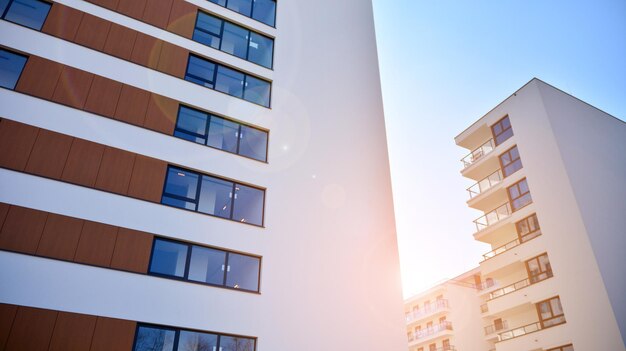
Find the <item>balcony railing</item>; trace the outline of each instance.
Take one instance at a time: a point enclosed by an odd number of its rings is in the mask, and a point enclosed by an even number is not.
[[[470,195],[470,199],[475,197],[501,182],[503,178],[502,172],[499,168],[497,171],[493,173],[481,180],[476,183],[467,189]]]
[[[483,257],[483,262],[494,257],[513,248],[529,241],[541,235],[541,232],[538,230],[531,233],[525,234],[527,235],[522,236],[522,241],[518,238],[503,245],[487,253],[482,255]]]
[[[480,159],[485,155],[489,153],[494,149],[495,145],[493,139],[490,139],[479,147],[463,158],[461,160],[463,164],[463,168],[467,168],[476,162]]]
[[[485,334],[486,336],[494,333],[498,331],[504,330],[508,329],[508,323],[507,321],[503,321],[501,324],[497,325],[491,325],[484,327]]]
[[[447,330],[452,330],[452,326],[451,322],[447,321],[445,321],[441,323],[433,326],[426,329],[417,331],[414,333],[415,337],[415,340],[423,339],[436,334],[442,331]]]
[[[456,350],[455,346],[451,345],[447,346],[442,346],[432,350],[436,351],[456,351]],[[429,351],[431,350],[430,348]]]
[[[512,212],[508,202],[501,205],[495,209],[490,211],[484,215],[473,221],[476,225],[477,231],[480,231],[510,216]]]
[[[407,322],[411,322],[442,310],[449,308],[449,303],[447,299],[440,299],[429,305],[420,310],[415,310],[412,312],[407,314],[406,317]]]
[[[504,332],[498,334],[498,341],[502,341],[518,337],[534,332],[536,332],[542,329],[540,322],[536,322],[525,326],[520,327]]]
[[[485,303],[480,306],[481,313],[483,313],[483,314],[489,311],[488,306],[489,305]]]
[[[490,300],[512,293],[516,291],[527,287],[531,285],[542,281],[552,277],[553,275],[552,271],[548,270],[537,275],[522,280],[499,289],[494,291],[490,293],[489,300]]]

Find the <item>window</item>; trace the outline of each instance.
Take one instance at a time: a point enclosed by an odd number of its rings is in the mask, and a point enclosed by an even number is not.
[[[508,115],[503,118],[497,122],[491,127],[494,140],[496,146],[500,144],[508,139],[513,135],[513,131],[509,119]]]
[[[418,351],[424,351],[423,347],[421,347],[416,350]]]
[[[449,350],[451,349],[450,340],[448,339],[444,339],[442,342],[443,350]]]
[[[212,285],[257,292],[259,291],[260,264],[261,258],[227,251],[159,238],[155,238],[150,263],[149,273],[153,275],[169,277]]]
[[[567,344],[569,345],[565,345],[554,348],[549,349],[546,351],[574,351],[573,345],[571,344]]]
[[[565,323],[565,319],[563,310],[561,304],[559,296],[537,303],[536,306],[542,328],[546,328],[557,325]]]
[[[434,343],[432,344],[430,344],[429,347],[429,351],[436,351],[436,344]]]
[[[533,284],[539,282],[548,278],[552,277],[553,275],[547,253],[543,254],[526,261],[526,267],[528,274],[530,283]]]
[[[218,64],[203,58],[191,54],[189,57],[185,80],[201,85],[210,89],[216,90],[248,101],[268,108],[270,104],[270,96],[271,84],[268,82]]]
[[[442,325],[446,323],[446,317],[444,316],[442,317],[440,317],[439,320],[439,324],[441,324]]]
[[[265,162],[267,159],[267,154],[268,132],[232,121],[184,106],[180,106],[174,134],[174,136],[197,143]]]
[[[18,24],[37,30],[41,30],[52,4],[38,0],[0,0],[0,10],[1,18],[14,23]]]
[[[526,178],[522,179],[522,180],[507,188],[509,198],[513,211],[515,211],[533,202],[532,201]]]
[[[6,50],[0,49],[0,87],[7,88],[13,90],[17,84],[19,78],[27,60],[27,56],[20,55]]]
[[[506,177],[514,173],[523,167],[520,156],[516,145],[499,156],[500,162],[504,177]]]
[[[186,170],[169,165],[166,177],[161,203],[167,205],[199,212],[210,215],[259,226],[263,226],[264,199],[265,191],[257,188]]]
[[[239,351],[255,351],[256,338],[238,336],[226,335],[215,333],[189,330],[145,324],[138,324],[135,339],[133,350],[136,351],[202,351],[206,350]]]
[[[274,40],[268,37],[244,28],[215,16],[199,11],[193,36],[193,40],[225,52],[268,68],[272,68],[273,50]]]
[[[426,327],[430,334],[431,331],[432,333],[433,327],[433,322],[427,322],[427,323]]]
[[[536,237],[541,235],[540,226],[536,214],[533,214],[517,222],[516,223],[516,228],[520,242],[522,243],[530,240]]]
[[[243,15],[254,19],[270,26],[275,26],[276,4],[276,0],[208,0],[211,2],[230,9]]]

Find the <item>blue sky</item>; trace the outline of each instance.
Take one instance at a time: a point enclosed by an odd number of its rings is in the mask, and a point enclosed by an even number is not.
[[[472,183],[460,177],[461,159],[466,153],[454,144],[453,138],[464,129],[531,79],[537,77],[621,119],[626,120],[626,1],[545,1],[469,1],[373,0],[391,167],[398,235],[405,295],[420,291],[443,279],[452,277],[478,265],[480,255],[490,249],[472,239],[473,227],[472,220],[481,214],[465,206],[467,196],[465,188]]]

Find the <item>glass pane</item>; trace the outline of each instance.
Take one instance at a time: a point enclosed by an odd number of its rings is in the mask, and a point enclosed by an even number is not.
[[[37,0],[15,0],[8,9],[5,19],[12,22],[17,23],[36,30],[40,30],[46,18],[51,6],[49,3],[44,2]]]
[[[267,107],[269,107],[270,101],[270,83],[266,81],[261,80],[251,76],[248,76],[246,81],[247,85],[246,86],[244,99],[257,104]]]
[[[173,347],[175,335],[175,331],[173,330],[158,328],[144,326],[140,326],[137,332],[135,343],[134,351],[173,351]]]
[[[179,110],[178,117],[176,125],[176,129],[188,132],[199,137],[206,136],[206,129],[208,120],[208,116],[206,113],[185,107],[181,106]],[[195,140],[198,138],[194,138],[191,140]]]
[[[213,334],[204,333],[188,331],[181,330],[180,333],[178,346],[177,351],[211,351],[218,346],[217,343],[218,336]]]
[[[275,26],[276,0],[256,0],[254,3],[253,18],[271,26]]]
[[[520,158],[519,153],[517,147],[515,147],[510,150],[511,159],[515,160],[516,159]]]
[[[185,79],[193,82],[210,88],[214,88],[213,79],[216,66],[215,64],[205,60],[199,58],[194,56],[190,56]]]
[[[191,200],[196,200],[196,195],[199,175],[191,172],[185,171],[181,169],[170,167],[168,171],[165,189],[164,192],[169,195],[174,195]]]
[[[529,228],[527,220],[522,220],[522,221],[517,223],[517,229],[518,233],[522,236],[528,233],[529,232]]]
[[[519,188],[521,193],[523,194],[529,192],[529,190],[528,185],[526,180],[525,179],[519,182]]]
[[[492,126],[493,134],[497,136],[498,135],[502,132],[502,128],[500,122],[498,122],[498,123]]]
[[[510,138],[512,135],[513,137],[513,133],[512,129],[507,129],[509,130],[506,130],[501,134],[497,136],[496,141],[496,145],[498,145]]]
[[[538,258],[540,267],[542,272],[550,271],[550,263],[547,255],[543,255]]]
[[[0,0],[0,19],[2,15],[3,15],[6,8],[10,0]]]
[[[539,308],[542,321],[543,320],[548,319],[552,317],[552,314],[549,306],[549,302],[542,302],[541,304],[540,302]]]
[[[235,201],[233,215],[233,219],[237,221],[249,223],[257,225],[262,225],[263,219],[264,191],[254,188],[238,184],[237,183],[235,190]]]
[[[502,119],[501,124],[503,129],[506,129],[511,127],[509,117],[505,117],[507,118]]]
[[[222,52],[223,51],[245,59],[247,55],[247,47],[249,31],[239,26],[226,22],[225,21],[221,48]]]
[[[232,183],[227,181],[222,180],[208,176],[203,176],[202,180],[199,203],[198,206],[198,211],[209,214],[225,218],[230,218],[232,199]]]
[[[536,259],[531,259],[533,260],[527,261],[527,265],[530,273],[531,275],[535,275],[539,273],[539,266]]]
[[[10,89],[14,89],[21,74],[23,68],[27,60],[25,56],[18,55],[8,51],[0,49],[0,86]]]
[[[258,129],[241,125],[241,139],[239,149],[239,154],[259,160],[266,161],[267,141],[268,136],[267,132],[259,130]]]
[[[250,36],[248,59],[250,61],[256,63],[265,67],[272,68],[272,59],[273,45],[274,41],[271,39],[251,31]]]
[[[246,16],[250,17],[251,15],[252,4],[252,0],[228,0],[227,5],[228,8],[232,10],[240,13]]]
[[[163,204],[185,209],[194,210],[196,209],[196,205],[194,202],[186,201],[178,199],[173,198],[166,195],[163,195],[161,202]]]
[[[224,271],[225,267],[226,253],[222,251],[203,247],[193,246],[190,263],[188,279],[194,281],[203,282],[216,285],[224,285]]]
[[[212,2],[221,6],[226,6],[226,1],[228,0],[207,0],[211,2]]]
[[[220,36],[222,24],[223,21],[216,17],[207,14],[202,12],[198,12],[198,16],[196,25],[196,29],[194,30],[193,39],[194,40],[217,49],[219,49],[220,45]]]
[[[259,285],[259,276],[260,262],[259,258],[243,255],[233,253],[229,253],[228,266],[226,284],[229,288],[230,287],[254,291],[258,291]]]
[[[550,300],[550,304],[552,308],[553,315],[556,316],[564,314],[562,308],[559,297],[554,299]]]
[[[243,86],[244,74],[231,69],[227,68],[223,66],[219,66],[215,84],[215,89],[233,96],[240,97],[240,99],[243,95]]]
[[[222,351],[254,351],[255,344],[255,340],[247,338],[230,336],[221,336],[220,346],[222,349]]]
[[[169,275],[179,277],[184,277],[186,262],[188,247],[187,245],[172,242],[158,239],[155,239],[154,249],[150,266],[150,272]]]
[[[232,122],[216,116],[211,116],[209,128],[209,133],[207,141],[207,145],[213,147],[230,152],[236,153],[237,146],[239,127],[239,123]]]
[[[506,166],[507,165],[511,162],[511,158],[508,152],[500,156],[502,164]]]
[[[540,228],[539,225],[536,215],[532,215],[528,220],[530,226],[530,230],[533,231],[534,231]]]
[[[520,195],[520,193],[517,185],[515,185],[509,188],[509,194],[511,198],[511,199],[515,199],[519,197]]]

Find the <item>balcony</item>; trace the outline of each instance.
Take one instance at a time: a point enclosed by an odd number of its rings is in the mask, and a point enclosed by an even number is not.
[[[494,257],[498,255],[514,248],[535,238],[541,235],[541,230],[536,231],[532,232],[525,235],[520,238],[515,239],[486,253],[482,255],[483,259],[481,263]]]
[[[543,329],[540,322],[536,322],[531,324],[503,332],[498,334],[498,342],[499,342],[519,337],[528,334],[539,331]]]
[[[502,323],[498,325],[491,325],[484,327],[485,336],[488,336],[495,333],[499,331],[508,329],[508,322],[506,321],[502,321]]]
[[[423,330],[420,330],[414,333],[414,340],[419,341],[429,338],[444,331],[452,331],[452,323],[449,321],[445,321],[441,323],[428,328]]]
[[[455,346],[451,345],[447,346],[442,346],[435,349],[433,350],[436,351],[456,351],[456,350]],[[430,348],[429,351],[431,350]]]
[[[495,145],[493,139],[489,139],[489,140],[463,158],[461,160],[463,164],[464,169],[472,165],[489,153],[495,148]]]
[[[494,209],[490,211],[484,215],[473,221],[476,226],[478,232],[500,221],[509,217],[512,213],[512,211],[509,203],[507,202]]]
[[[406,319],[407,323],[411,323],[418,320],[422,319],[431,315],[438,312],[449,309],[449,303],[447,299],[440,299],[435,301],[435,303],[428,305],[422,309],[414,311],[411,313],[407,314]]]
[[[552,277],[553,275],[552,271],[547,271],[535,276],[528,278],[522,280],[493,291],[489,295],[489,301],[505,295],[509,294],[527,287],[531,285],[542,281]]]
[[[503,177],[502,171],[499,168],[498,170],[486,177],[476,183],[467,189],[469,194],[471,200],[472,199],[496,185],[502,181]]]

